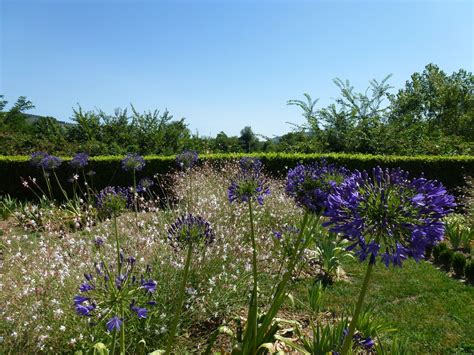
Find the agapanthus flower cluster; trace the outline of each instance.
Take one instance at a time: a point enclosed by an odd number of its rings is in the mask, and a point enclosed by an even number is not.
[[[76,153],[70,162],[69,164],[75,169],[79,169],[83,168],[88,165],[89,156],[85,153]]]
[[[314,213],[319,214],[325,208],[328,195],[334,187],[343,182],[345,178],[349,175],[349,171],[342,167],[338,167],[332,164],[328,164],[324,161],[319,164],[315,164],[307,165],[299,164],[294,168],[289,170],[286,182],[286,190],[289,195],[295,198],[297,204]]]
[[[122,211],[131,206],[132,206],[132,197],[129,189],[123,187],[115,186],[108,186],[101,190],[96,197],[97,202],[97,206],[99,210],[109,216],[118,214]]]
[[[148,266],[145,272],[141,273],[135,270],[136,261],[134,257],[130,257],[124,260],[122,255],[122,265],[120,273],[116,272],[112,274],[110,265],[107,268],[103,262],[96,264],[94,273],[88,273],[84,274],[84,281],[79,288],[79,293],[73,299],[76,312],[79,316],[88,317],[91,325],[105,325],[108,331],[119,330],[125,321],[141,320],[147,318],[150,307],[156,305],[156,301],[153,300],[153,295],[156,290],[157,282],[150,278],[151,270]]]
[[[58,168],[62,163],[62,160],[58,157],[50,155],[47,155],[41,160],[40,165],[44,170],[54,170]]]
[[[125,171],[141,171],[144,167],[146,163],[143,157],[137,154],[127,154],[123,160],[121,161],[122,169]]]
[[[325,215],[328,219],[325,225],[330,226],[330,230],[340,234],[352,243],[349,249],[354,250],[362,261],[368,258],[374,264],[378,255],[387,267],[390,263],[401,267],[403,259],[411,257],[417,260],[423,258],[426,247],[436,244],[443,238],[444,230],[442,218],[452,211],[455,206],[454,197],[449,195],[441,183],[423,178],[410,180],[407,173],[398,169],[382,169],[378,167],[373,170],[373,177],[366,172],[356,172],[335,188],[329,196]]]
[[[168,230],[168,238],[174,246],[184,247],[190,245],[209,245],[214,241],[215,237],[214,233],[209,222],[204,219],[200,216],[196,216],[191,214],[187,214],[178,218],[170,227]]]
[[[195,151],[190,150],[186,150],[176,156],[176,160],[177,164],[180,168],[184,170],[188,170],[190,169],[197,163],[198,159],[198,153]]]
[[[247,202],[251,200],[256,200],[261,206],[263,204],[265,196],[269,195],[270,191],[268,183],[261,170],[262,166],[261,162],[257,159],[245,158],[240,159],[240,170],[236,178],[233,179],[228,189],[228,198],[231,203],[237,202],[238,203]]]
[[[151,188],[154,184],[153,180],[147,177],[141,179],[140,180],[137,186],[137,192],[145,192]]]
[[[49,155],[47,152],[39,151],[38,151],[31,154],[30,159],[30,161],[29,161],[31,165],[37,168],[41,168],[41,166],[40,164],[43,159]]]

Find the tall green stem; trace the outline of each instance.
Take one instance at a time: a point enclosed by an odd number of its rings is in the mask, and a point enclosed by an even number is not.
[[[374,266],[374,263],[369,262],[363,282],[362,286],[353,316],[349,327],[349,331],[347,335],[344,340],[343,346],[341,352],[342,355],[346,355],[351,347],[352,343],[352,339],[354,334],[359,315],[361,311],[363,302],[367,291],[370,279],[371,274]]]
[[[254,315],[253,319],[248,319],[249,322],[253,322],[252,328],[253,332],[252,337],[252,345],[250,350],[252,354],[256,351],[257,331],[257,320],[258,298],[258,286],[257,255],[257,248],[255,238],[254,224],[253,217],[253,212],[251,198],[248,202],[250,221],[251,235],[251,239],[253,255],[252,265],[253,275],[253,288],[250,309],[254,309]],[[249,328],[248,324],[246,328]]]
[[[190,243],[188,249],[187,257],[186,259],[183,278],[180,286],[177,306],[173,322],[170,328],[170,332],[168,336],[168,340],[167,345],[166,354],[171,354],[172,346],[173,348],[174,339],[181,312],[182,307],[184,302],[185,291],[185,287],[187,282],[191,261],[192,254],[193,248],[192,243]]]
[[[118,268],[118,272],[120,278],[121,272],[121,266],[120,249],[120,245],[118,232],[117,217],[115,213],[114,212],[113,218],[114,224],[114,228],[116,243],[117,262]]]
[[[121,297],[120,304],[120,308],[122,320],[121,328],[120,341],[121,355],[125,355],[126,354],[125,347],[125,315],[122,298]]]

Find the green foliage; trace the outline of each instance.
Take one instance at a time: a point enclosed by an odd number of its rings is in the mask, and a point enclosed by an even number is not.
[[[453,269],[456,276],[461,277],[464,275],[464,269],[466,264],[466,260],[465,256],[461,253],[455,253],[453,257],[452,264]]]
[[[451,268],[454,256],[454,252],[452,250],[448,249],[447,250],[443,250],[439,255],[439,259],[438,257],[440,263],[446,271],[449,271]]]
[[[467,263],[464,270],[464,274],[468,281],[472,283],[474,283],[474,261],[471,260],[471,261]]]
[[[439,244],[434,246],[433,249],[433,256],[436,262],[439,262],[439,257],[441,253],[442,252],[448,249],[447,244],[443,242],[444,243],[439,243]]]
[[[464,176],[474,176],[474,157],[462,156],[413,156],[409,157],[353,154],[297,154],[275,153],[255,153],[245,155],[241,153],[233,153],[229,154],[216,154],[200,155],[201,163],[208,161],[216,166],[222,166],[225,162],[237,160],[244,156],[260,157],[268,174],[275,177],[285,176],[289,168],[294,167],[298,162],[309,163],[322,159],[332,163],[352,169],[369,170],[376,166],[389,167],[393,168],[398,167],[410,172],[412,176],[418,176],[423,173],[427,178],[440,180],[448,188],[453,189],[464,184]],[[34,168],[29,164],[27,156],[0,156],[0,194],[9,194],[13,197],[20,198],[31,196],[21,184],[21,177],[37,177],[39,182],[42,175],[40,170]],[[91,158],[87,171],[92,170],[97,173],[93,177],[93,186],[97,190],[109,185],[124,186],[130,186],[132,183],[130,175],[122,171],[120,163],[124,156],[97,156]],[[167,182],[166,175],[176,170],[175,156],[145,156],[146,166],[137,177],[137,181],[144,176],[152,177],[157,173],[165,186]],[[67,161],[71,158],[63,157],[65,162],[56,172],[61,181],[65,181],[73,175],[74,171],[68,166]],[[57,196],[61,197],[61,191],[54,191]]]

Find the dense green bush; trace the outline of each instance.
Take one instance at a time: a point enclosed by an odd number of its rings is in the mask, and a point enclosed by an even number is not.
[[[464,275],[464,269],[466,264],[466,260],[465,256],[461,253],[455,253],[452,261],[452,265],[454,272],[456,276],[461,277]]]
[[[453,251],[449,249],[445,249],[447,250],[443,250],[439,255],[439,261],[440,263],[446,271],[449,271],[451,268],[453,261],[454,255],[454,251]]]
[[[352,154],[289,154],[277,153],[255,154],[234,154],[213,154],[200,156],[200,162],[209,161],[218,166],[224,162],[246,156],[255,156],[261,158],[268,174],[275,176],[283,176],[287,173],[288,169],[293,167],[299,162],[307,163],[322,159],[348,168],[361,170],[370,169],[378,165],[393,168],[398,167],[409,172],[413,176],[424,174],[427,178],[440,180],[445,186],[453,191],[456,187],[464,185],[464,176],[474,176],[474,157],[462,156],[391,156]],[[42,174],[40,170],[32,167],[27,156],[0,156],[0,195],[9,194],[14,197],[26,197],[30,196],[27,190],[21,185],[21,177],[27,178],[29,176],[41,178]],[[90,163],[86,170],[95,170],[94,180],[95,188],[102,188],[108,185],[118,185],[125,186],[131,184],[131,175],[121,170],[120,162],[123,156],[97,156],[90,159]],[[176,169],[175,156],[148,156],[145,157],[147,164],[138,178],[145,176],[151,177],[157,173],[163,180],[163,184],[166,185],[165,176]],[[57,170],[60,179],[64,181],[71,177],[74,172],[66,162]],[[68,158],[63,158],[67,162]]]
[[[474,261],[471,260],[471,261],[466,264],[464,271],[464,273],[466,277],[469,282],[474,283]]]
[[[442,252],[448,249],[447,244],[443,242],[444,243],[439,243],[439,244],[434,246],[433,249],[433,255],[435,262],[439,263],[439,257]]]

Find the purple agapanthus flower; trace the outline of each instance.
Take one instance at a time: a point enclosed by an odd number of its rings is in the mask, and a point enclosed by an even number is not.
[[[286,182],[286,192],[296,200],[297,204],[314,213],[320,214],[325,207],[328,195],[334,187],[343,182],[345,178],[350,174],[347,169],[330,164],[329,165],[324,161],[318,164],[306,165],[299,164],[294,168],[289,170]]]
[[[74,304],[77,305],[81,304],[90,299],[89,297],[85,297],[80,295],[76,295],[74,298]]]
[[[145,308],[135,307],[131,307],[132,311],[136,312],[137,316],[139,319],[143,319],[147,318],[147,316],[148,310]]]
[[[147,177],[145,177],[140,180],[137,186],[137,192],[145,192],[151,188],[154,184],[153,180]]]
[[[74,168],[77,169],[83,168],[88,165],[89,156],[85,153],[77,153],[72,159],[69,164]]]
[[[45,170],[53,170],[57,168],[62,164],[62,160],[58,157],[50,155],[47,155],[40,161],[39,166]]]
[[[198,154],[196,151],[190,150],[186,150],[176,156],[176,160],[177,164],[180,168],[184,170],[188,170],[190,169],[197,163],[198,159]]]
[[[192,244],[202,244],[208,245],[214,241],[215,236],[209,222],[205,220],[200,216],[196,216],[191,214],[187,214],[178,218],[170,227],[168,230],[168,237],[171,242],[181,246]]]
[[[141,171],[144,167],[146,165],[145,161],[143,157],[137,154],[127,154],[123,160],[122,160],[121,164],[124,171]]]
[[[325,225],[330,227],[331,232],[339,233],[352,243],[349,249],[354,250],[361,261],[368,259],[374,264],[378,255],[386,266],[390,264],[401,266],[404,259],[411,257],[417,260],[423,258],[426,247],[435,245],[443,238],[444,226],[441,219],[453,210],[456,205],[453,196],[449,195],[441,183],[423,178],[410,180],[407,173],[399,169],[382,169],[378,167],[373,170],[373,177],[366,172],[356,172],[341,184],[334,188],[328,199],[327,208],[324,214],[328,219]]]
[[[86,292],[90,291],[94,289],[94,288],[95,287],[90,284],[86,282],[82,283],[79,289],[82,292]]]
[[[31,165],[37,168],[40,168],[41,166],[40,164],[43,159],[49,155],[47,152],[39,151],[38,151],[31,154],[30,159],[30,161],[29,161]]]
[[[123,322],[118,316],[113,316],[106,324],[106,326],[109,332],[111,332],[114,330],[120,330],[121,326]]]
[[[251,200],[256,200],[261,205],[263,205],[265,196],[269,195],[270,191],[267,180],[266,180],[261,171],[262,165],[258,159],[246,158],[242,158],[240,161],[240,168],[239,175],[231,181],[231,183],[228,189],[228,198],[231,203],[238,202],[236,203],[248,202]]]
[[[97,201],[97,205],[99,209],[109,214],[118,213],[123,210],[133,205],[132,198],[131,194],[129,189],[123,187],[115,186],[108,186],[100,191],[96,197]]]
[[[156,291],[156,287],[157,285],[156,281],[150,279],[146,281],[144,280],[142,283],[142,288],[149,292],[152,293]]]
[[[77,304],[75,305],[76,311],[76,313],[81,316],[91,316],[91,312],[96,308],[96,306],[92,304],[90,305]]]

